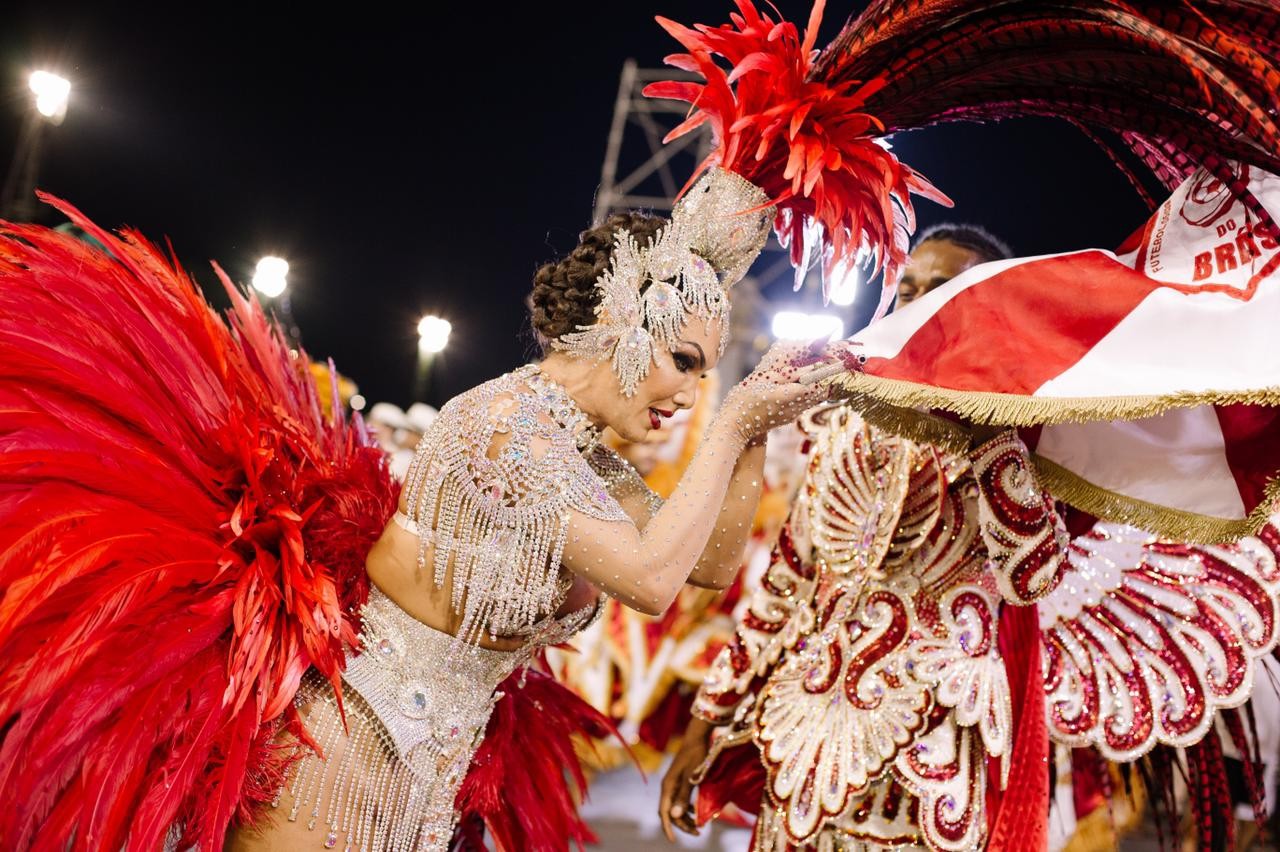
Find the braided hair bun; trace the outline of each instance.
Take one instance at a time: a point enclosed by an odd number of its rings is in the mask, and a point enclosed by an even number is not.
[[[532,325],[541,338],[550,341],[596,321],[594,310],[601,297],[594,283],[608,266],[612,255],[616,231],[626,229],[643,246],[651,243],[654,237],[668,222],[664,218],[637,213],[614,213],[601,225],[581,232],[578,245],[564,258],[543,265],[535,272],[530,300]]]

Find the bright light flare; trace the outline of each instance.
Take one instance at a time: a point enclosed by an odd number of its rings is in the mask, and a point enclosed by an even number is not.
[[[829,314],[809,314],[792,311],[781,311],[774,315],[772,323],[772,333],[775,338],[783,340],[795,340],[812,341],[824,337],[829,339],[844,337],[844,323],[839,317]]]
[[[35,104],[38,113],[58,123],[65,117],[70,90],[70,82],[64,78],[46,71],[34,71],[29,78],[29,86],[36,99]]]
[[[268,298],[275,298],[283,294],[287,286],[287,274],[290,266],[283,258],[268,256],[259,260],[252,281],[254,288]]]
[[[857,266],[850,264],[843,275],[837,276],[829,291],[829,302],[837,306],[846,307],[853,304],[856,299],[860,283],[860,277]]]
[[[427,315],[420,320],[417,327],[419,335],[419,350],[425,354],[434,354],[443,351],[447,345],[452,327],[449,321],[434,315]]]

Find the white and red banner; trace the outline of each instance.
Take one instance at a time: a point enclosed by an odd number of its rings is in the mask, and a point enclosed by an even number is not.
[[[866,361],[863,373],[841,377],[846,387],[889,427],[909,428],[917,408],[934,409],[985,422],[1032,427],[1023,434],[1036,454],[1045,483],[1067,501],[1097,516],[1132,522],[1171,536],[1205,539],[1238,538],[1261,526],[1280,466],[1280,233],[1273,222],[1262,222],[1218,180],[1202,171],[1183,184],[1117,253],[1097,249],[990,263],[976,267],[854,336]],[[1236,172],[1274,219],[1280,220],[1280,177],[1241,166]]]

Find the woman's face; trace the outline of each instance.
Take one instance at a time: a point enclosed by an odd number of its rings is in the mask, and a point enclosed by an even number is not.
[[[709,324],[694,317],[684,327],[674,351],[658,351],[646,377],[637,387],[636,392],[631,398],[618,393],[611,395],[605,410],[598,412],[602,419],[627,441],[642,441],[650,431],[665,428],[664,421],[680,409],[691,408],[696,400],[698,380],[714,367],[718,357],[721,324],[718,320]],[[617,379],[612,377],[613,387],[618,388]],[[602,365],[612,374],[607,361]]]

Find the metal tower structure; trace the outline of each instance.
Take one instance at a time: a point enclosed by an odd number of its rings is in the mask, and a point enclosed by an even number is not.
[[[673,79],[698,79],[693,75],[668,68],[640,69],[634,60],[628,59],[623,67],[593,215],[593,224],[598,225],[612,212],[634,209],[647,209],[659,214],[671,212],[672,200],[697,165],[710,151],[710,130],[703,127],[665,145],[661,139],[687,115],[687,105],[682,102],[644,97],[642,90],[648,83]]]

